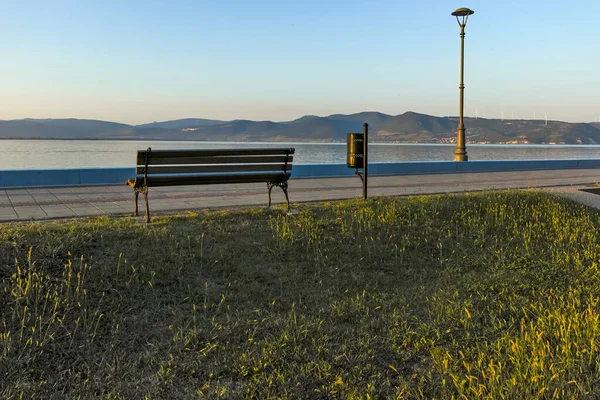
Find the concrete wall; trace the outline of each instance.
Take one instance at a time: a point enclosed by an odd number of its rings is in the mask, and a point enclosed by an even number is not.
[[[577,160],[494,160],[461,162],[447,161],[415,162],[381,163],[369,163],[369,176],[429,174],[436,174],[470,172],[496,172],[538,170],[583,169],[591,169],[600,168],[600,159],[581,159]],[[355,170],[348,168],[343,164],[303,164],[301,165],[294,165],[292,177],[298,178],[319,177],[334,177],[351,176],[355,174]]]
[[[419,162],[375,163],[369,164],[369,176],[421,174],[435,174],[477,172],[489,172],[566,169],[591,169],[600,168],[600,159],[582,159],[580,160],[542,160],[476,161],[461,162],[445,161]],[[0,171],[0,188],[73,186],[84,185],[123,185],[126,180],[133,177],[135,172],[135,168],[90,168],[86,169],[34,170],[8,170]],[[347,168],[345,164],[300,164],[293,166],[292,178],[313,178],[353,176],[356,170]]]
[[[60,169],[30,170],[8,170],[0,171],[0,188],[35,187],[48,187],[67,186],[90,185],[105,185],[124,184],[127,179],[132,177],[135,172],[135,168],[92,168],[88,169]]]

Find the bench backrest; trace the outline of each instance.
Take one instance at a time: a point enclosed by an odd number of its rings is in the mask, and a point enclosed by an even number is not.
[[[148,147],[148,150],[139,150],[137,154],[136,169],[136,175],[140,178],[145,179],[149,185],[176,184],[209,183],[247,181],[259,181],[267,179],[286,180],[291,175],[294,148],[260,148],[238,149],[171,150],[152,150]]]

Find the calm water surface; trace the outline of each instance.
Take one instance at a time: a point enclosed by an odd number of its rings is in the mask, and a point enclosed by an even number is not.
[[[320,163],[346,163],[346,143],[309,143],[219,142],[143,141],[83,140],[0,140],[0,170],[19,169],[40,169],[102,167],[130,167],[134,166],[136,150],[149,148],[156,149],[195,149],[257,147],[293,147],[297,150],[293,162],[299,164]],[[470,160],[549,159],[589,159],[600,158],[600,145],[467,145],[467,152]],[[451,144],[380,144],[370,143],[369,148],[369,160],[373,162],[427,161],[452,161],[456,146]]]

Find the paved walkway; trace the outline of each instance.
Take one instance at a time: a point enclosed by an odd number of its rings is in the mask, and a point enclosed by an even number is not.
[[[563,194],[583,203],[600,208],[600,195],[577,191],[583,187],[590,187],[600,180],[600,170],[562,170],[474,173],[369,177],[369,196],[451,193],[493,189],[546,187],[557,193]],[[133,192],[127,185],[112,186],[12,189],[0,189],[0,222],[37,220],[105,215],[124,215],[133,213]],[[266,206],[267,198],[266,184],[240,184],[234,185],[224,185],[154,188],[150,189],[149,197],[151,214],[155,215],[167,213],[214,208],[254,206]],[[292,179],[289,183],[289,193],[292,204],[300,202],[335,200],[362,197],[362,187],[359,177],[335,178]],[[285,199],[281,190],[273,188],[273,203],[283,203]],[[144,200],[140,195],[140,214],[144,212]]]

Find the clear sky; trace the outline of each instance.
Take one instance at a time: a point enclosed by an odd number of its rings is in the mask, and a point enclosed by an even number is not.
[[[443,0],[251,0],[50,0],[0,0],[0,51],[1,56],[0,119],[35,118],[92,118],[133,124],[189,117],[219,119],[290,120],[307,114],[324,115],[365,111],[379,111],[394,115],[414,111],[441,116],[458,115],[460,43],[459,26],[450,13],[460,6],[475,10],[467,23],[465,43],[465,114],[496,118],[532,118],[587,122],[600,120],[600,0],[573,0],[569,2],[550,0],[470,0],[466,3]]]

